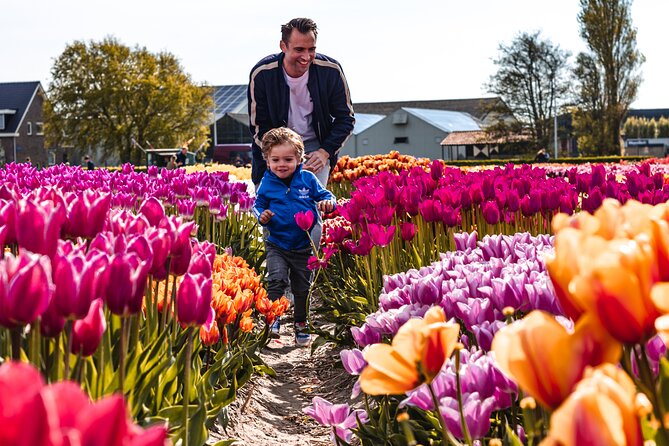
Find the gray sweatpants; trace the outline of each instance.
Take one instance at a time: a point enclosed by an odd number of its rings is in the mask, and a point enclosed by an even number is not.
[[[307,299],[311,285],[312,277],[311,271],[307,267],[307,261],[314,251],[310,248],[295,250],[286,250],[270,242],[265,241],[266,254],[267,289],[270,300],[275,300],[283,296],[289,284],[294,297],[294,316],[295,322],[307,322]]]

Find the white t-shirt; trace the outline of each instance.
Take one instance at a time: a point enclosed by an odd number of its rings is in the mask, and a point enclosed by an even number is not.
[[[307,87],[309,76],[309,70],[301,76],[297,78],[292,78],[283,70],[284,75],[290,91],[290,101],[287,126],[300,135],[304,141],[312,140],[316,139],[316,134],[312,126],[313,103]]]

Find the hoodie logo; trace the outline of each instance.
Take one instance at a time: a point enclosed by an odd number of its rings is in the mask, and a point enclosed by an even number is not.
[[[310,190],[309,188],[300,188],[302,189],[298,189],[299,197],[300,198],[304,199],[308,199]]]

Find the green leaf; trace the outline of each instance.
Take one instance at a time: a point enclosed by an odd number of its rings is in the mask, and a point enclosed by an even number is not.
[[[523,444],[518,437],[513,431],[509,425],[508,424],[504,427],[506,427],[507,440],[509,445],[514,446],[523,446]]]

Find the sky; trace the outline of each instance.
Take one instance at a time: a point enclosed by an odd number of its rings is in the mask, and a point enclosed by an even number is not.
[[[125,45],[145,47],[152,52],[168,51],[179,58],[184,69],[195,82],[211,85],[246,84],[251,66],[263,57],[279,51],[280,25],[295,17],[311,17],[319,27],[317,51],[336,59],[341,63],[347,78],[353,102],[369,102],[490,97],[483,86],[495,71],[494,60],[500,44],[509,44],[518,33],[539,31],[541,36],[575,55],[586,49],[578,29],[579,0],[394,0],[338,0],[334,1],[312,0],[193,0],[176,2],[172,0],[0,0],[0,32],[3,42],[0,46],[0,82],[39,81],[48,89],[51,66],[68,44],[77,41],[97,41],[111,35]],[[669,14],[669,0],[634,0],[632,8],[633,25],[638,29],[637,46],[647,59],[641,70],[644,80],[632,108],[669,108],[669,59],[666,49],[665,21]]]

